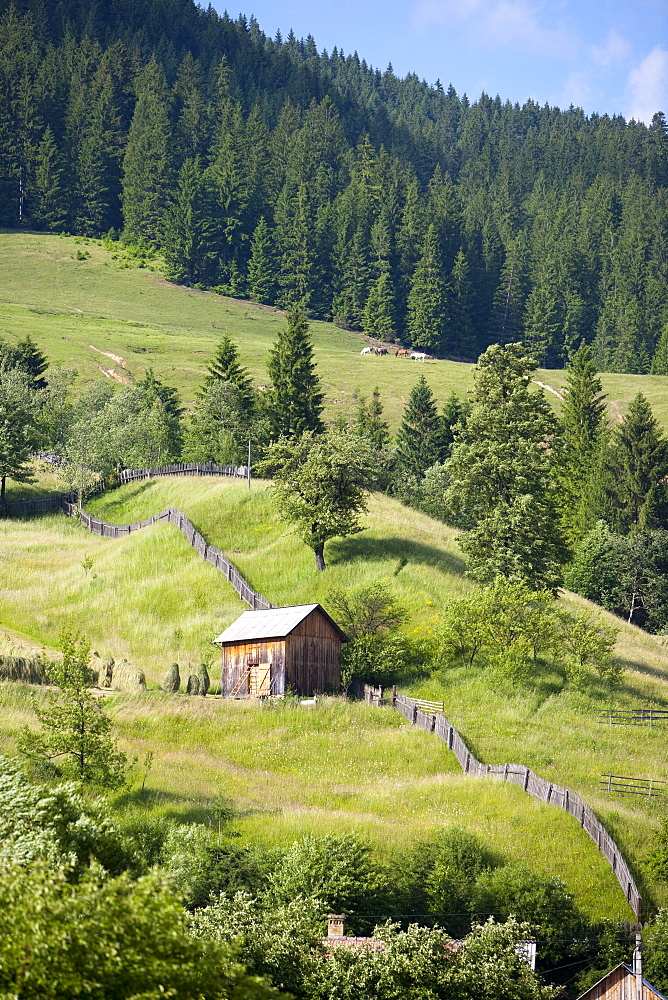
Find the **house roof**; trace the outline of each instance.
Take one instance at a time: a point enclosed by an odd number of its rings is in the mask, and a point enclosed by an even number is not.
[[[221,634],[213,642],[217,644],[223,644],[286,637],[316,609],[329,621],[339,634],[343,641],[347,641],[347,636],[321,606],[317,604],[281,607],[266,610],[246,611]]]
[[[605,981],[610,976],[622,968],[632,975],[634,975],[633,968],[626,963],[620,963],[594,984],[587,989],[577,1000],[583,1000],[599,985]],[[642,981],[644,986],[651,990],[658,1000],[668,1000],[668,999],[643,977]]]

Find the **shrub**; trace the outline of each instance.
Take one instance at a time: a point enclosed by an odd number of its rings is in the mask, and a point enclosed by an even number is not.
[[[179,691],[181,682],[178,663],[173,662],[168,668],[162,682],[162,690],[168,693],[176,693]]]

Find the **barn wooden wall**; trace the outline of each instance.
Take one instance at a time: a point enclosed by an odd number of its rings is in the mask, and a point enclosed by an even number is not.
[[[257,650],[259,662],[270,662],[272,682],[271,693],[279,695],[284,693],[285,687],[285,642],[282,638],[273,640],[242,643],[227,647],[222,646],[222,659],[221,692],[224,697],[229,696],[239,680],[247,671],[249,658],[254,657]],[[235,695],[239,697],[246,697],[249,693],[245,682]]]
[[[340,686],[339,654],[342,644],[338,633],[328,620],[316,610],[300,623],[286,639],[285,682],[298,693],[306,697],[325,692],[329,688],[337,691]]]
[[[622,968],[614,970],[601,982],[592,987],[580,997],[580,1000],[637,1000],[636,977],[626,969]],[[656,992],[650,987],[643,983],[642,1000],[659,1000],[660,994]]]

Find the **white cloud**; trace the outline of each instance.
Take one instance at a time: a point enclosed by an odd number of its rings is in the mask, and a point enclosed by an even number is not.
[[[413,10],[413,25],[422,31],[432,26],[466,25],[470,27],[470,41],[492,48],[512,48],[532,54],[547,54],[562,58],[571,54],[576,46],[576,41],[562,26],[548,27],[542,22],[540,6],[525,0],[416,0]],[[553,16],[553,6],[549,13]]]
[[[592,47],[591,54],[593,60],[600,68],[607,69],[618,66],[628,58],[631,52],[631,47],[627,40],[620,35],[615,29],[611,29],[605,39],[602,45]]]
[[[627,107],[626,116],[649,124],[654,114],[658,111],[668,112],[668,50],[657,45],[641,62],[629,72],[627,84]]]

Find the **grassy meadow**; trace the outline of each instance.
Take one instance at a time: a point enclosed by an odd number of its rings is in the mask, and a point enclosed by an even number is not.
[[[106,250],[100,241],[72,237],[0,230],[0,335],[15,341],[29,333],[54,364],[70,366],[79,371],[78,390],[99,377],[131,382],[151,366],[160,378],[177,388],[187,404],[191,403],[207,362],[224,332],[238,341],[241,359],[258,386],[267,383],[266,363],[269,350],[285,318],[277,309],[170,284],[162,276],[159,259],[148,267],[133,266],[121,250]],[[471,365],[446,360],[417,363],[393,357],[359,356],[366,341],[360,334],[340,329],[332,324],[314,320],[311,325],[316,358],[325,391],[327,419],[354,414],[359,394],[367,395],[378,384],[389,421],[396,428],[411,388],[423,373],[441,404],[453,390],[461,395],[472,386]],[[630,399],[640,390],[647,395],[659,420],[668,428],[668,396],[665,376],[604,375],[603,380],[608,397],[611,420],[619,419]],[[563,371],[539,371],[537,380],[559,391],[564,381]],[[548,391],[550,401],[558,410],[559,398]]]
[[[142,696],[112,696],[120,736],[133,754],[154,749],[156,763],[149,784],[156,789],[155,808],[206,814],[206,801],[216,793],[231,797],[238,812],[234,829],[250,838],[276,843],[306,830],[355,829],[386,850],[441,823],[457,822],[479,833],[515,857],[561,873],[591,914],[618,913],[623,901],[604,863],[574,822],[558,810],[535,803],[517,789],[463,778],[452,755],[433,737],[410,729],[388,710],[373,711],[333,699],[314,710],[262,707],[166,696],[154,689]],[[218,653],[210,640],[245,608],[219,573],[199,559],[175,527],[160,524],[120,540],[98,538],[59,514],[32,520],[1,521],[0,624],[37,643],[54,644],[64,621],[82,629],[102,655],[125,656],[144,669],[153,689],[176,654],[183,667],[209,657],[214,679]],[[632,729],[598,724],[598,709],[668,705],[668,656],[659,639],[621,624],[618,653],[626,665],[622,686],[612,694],[595,683],[569,688],[559,670],[546,669],[521,688],[481,671],[450,668],[415,686],[412,693],[444,700],[446,712],[482,761],[527,763],[540,775],[582,792],[628,855],[645,893],[662,902],[665,891],[653,884],[646,863],[650,842],[664,812],[660,801],[608,795],[599,789],[602,772],[668,779],[664,728]],[[445,604],[469,588],[454,531],[384,496],[373,496],[363,533],[327,544],[327,571],[317,574],[312,553],[278,519],[267,483],[255,480],[249,492],[243,482],[221,478],[166,477],[156,481],[129,484],[90,502],[89,510],[116,524],[141,519],[170,505],[182,508],[205,537],[231,556],[252,585],[276,603],[325,602],[329,587],[384,579],[411,613],[410,629],[433,629]],[[10,746],[19,723],[31,715],[9,692],[0,723]],[[587,604],[572,594],[562,598],[573,607]]]

